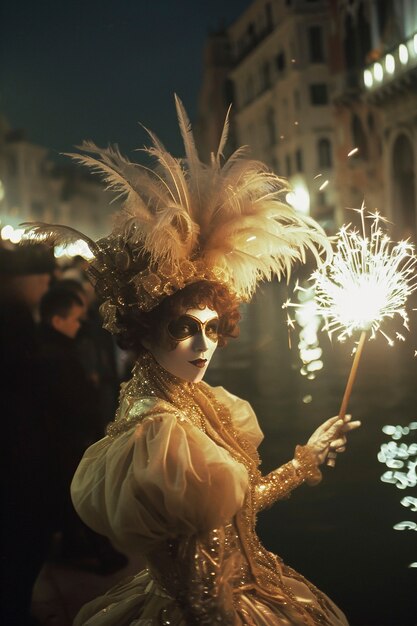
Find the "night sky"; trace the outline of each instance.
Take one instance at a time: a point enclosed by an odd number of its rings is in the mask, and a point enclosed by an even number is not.
[[[4,114],[12,127],[25,129],[29,141],[51,148],[54,154],[67,150],[84,139],[91,139],[100,145],[117,142],[126,153],[148,141],[138,121],[154,130],[169,149],[181,153],[181,142],[177,129],[173,98],[174,91],[182,98],[191,118],[195,116],[198,93],[201,84],[203,48],[207,33],[235,20],[249,4],[251,0],[75,0],[71,1],[29,0],[9,0],[0,17],[0,50],[1,76],[0,113]]]

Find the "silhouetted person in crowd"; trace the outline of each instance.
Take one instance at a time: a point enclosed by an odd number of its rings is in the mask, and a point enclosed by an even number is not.
[[[111,334],[102,327],[102,319],[98,309],[94,291],[91,285],[76,265],[78,274],[73,274],[71,269],[66,271],[62,280],[58,284],[68,289],[77,295],[83,302],[85,309],[82,326],[77,337],[77,349],[82,365],[87,376],[97,388],[100,413],[102,420],[103,434],[107,424],[112,420],[117,406],[120,382],[125,376],[119,376],[116,355],[117,347]],[[66,277],[71,275],[79,276],[79,279]]]
[[[113,571],[126,564],[126,559],[114,551],[107,540],[93,532],[83,524],[74,511],[70,496],[70,485],[74,472],[85,449],[95,438],[103,436],[102,420],[100,416],[97,388],[86,375],[80,361],[76,340],[85,312],[85,306],[81,298],[64,284],[57,282],[43,297],[40,306],[40,325],[39,330],[41,362],[40,367],[42,382],[41,391],[45,416],[53,432],[55,460],[53,495],[54,506],[52,522],[55,530],[60,532],[60,543],[56,557],[79,565],[87,563],[100,572]]]
[[[69,493],[69,487],[75,469],[85,447],[97,436],[102,436],[96,390],[84,373],[77,352],[75,339],[80,328],[84,309],[82,300],[74,293],[58,284],[45,293],[40,305],[40,320],[39,333],[41,361],[40,366],[42,381],[40,392],[42,396],[43,411],[53,433],[55,458],[54,462],[55,472],[53,523],[56,530],[62,531],[65,550],[76,552],[81,548],[75,544],[82,542],[79,522],[73,511]]]
[[[49,452],[52,444],[39,400],[39,356],[35,324],[40,300],[48,288],[51,274],[54,268],[54,258],[50,251],[39,245],[25,245],[12,250],[0,248],[0,320],[1,372],[0,413],[2,420],[1,455],[1,508],[2,512],[1,539],[2,600],[0,604],[0,623],[15,626],[31,624],[30,607],[32,588],[45,557],[51,532],[50,519],[50,496],[48,492],[53,466]]]

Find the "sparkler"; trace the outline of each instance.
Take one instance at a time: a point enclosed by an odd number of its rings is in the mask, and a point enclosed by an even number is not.
[[[405,308],[408,297],[417,287],[417,258],[412,244],[408,241],[393,243],[381,227],[382,218],[378,212],[370,213],[365,216],[365,209],[363,205],[358,211],[361,215],[362,233],[345,225],[340,229],[336,244],[336,251],[330,263],[315,271],[312,277],[315,283],[317,311],[325,320],[324,328],[331,337],[336,332],[339,341],[344,341],[357,331],[361,333],[339,414],[344,419],[348,403],[367,334],[372,339],[380,332],[391,346],[395,342],[381,327],[388,318],[400,317],[404,326],[408,331],[408,316]],[[367,233],[365,219],[372,219]],[[405,340],[400,333],[396,333],[396,339]]]
[[[386,318],[392,318],[397,315],[401,317],[404,326],[408,331],[408,317],[405,306],[408,297],[417,287],[417,261],[412,244],[405,240],[393,245],[386,233],[381,230],[380,223],[383,218],[376,212],[367,216],[373,219],[368,237],[366,232],[364,210],[363,206],[359,211],[362,219],[362,234],[355,230],[349,230],[349,226],[344,226],[340,229],[335,253],[330,264],[324,266],[313,273],[312,278],[315,282],[317,310],[325,320],[325,328],[330,335],[338,331],[338,340],[343,341],[357,330],[368,332],[373,339],[378,331],[383,335],[391,346],[394,341],[380,328]]]
[[[331,262],[316,270],[312,275],[315,291],[316,310],[324,319],[324,328],[331,338],[334,333],[340,342],[360,331],[360,336],[339,413],[339,418],[345,418],[348,403],[366,338],[374,339],[378,333],[382,334],[391,346],[395,342],[383,328],[384,321],[397,317],[401,318],[403,326],[408,330],[408,317],[406,309],[406,302],[411,293],[417,289],[417,258],[412,244],[408,241],[392,242],[380,225],[384,220],[378,212],[365,214],[365,208],[363,204],[359,211],[361,218],[362,230],[350,229],[350,225],[343,226],[340,230],[336,242],[336,249]],[[283,307],[300,306],[287,301]],[[401,333],[396,333],[396,339],[405,340]],[[372,220],[367,230],[366,218]]]

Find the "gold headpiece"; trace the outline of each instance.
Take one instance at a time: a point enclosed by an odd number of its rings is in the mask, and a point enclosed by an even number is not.
[[[177,160],[164,147],[155,135],[148,130],[153,145],[144,150],[158,161],[154,169],[129,161],[121,155],[117,147],[99,148],[90,142],[83,142],[82,151],[94,155],[70,154],[73,158],[101,175],[109,188],[125,198],[122,210],[117,214],[112,232],[106,237],[96,242],[77,231],[59,225],[29,224],[28,236],[48,240],[56,245],[80,239],[86,241],[93,255],[89,273],[103,303],[101,310],[105,319],[105,327],[114,332],[118,331],[118,312],[131,305],[131,289],[135,290],[135,306],[144,311],[150,311],[166,297],[196,281],[207,280],[223,283],[242,301],[250,299],[259,281],[268,280],[274,275],[290,274],[294,260],[304,261],[306,250],[310,249],[319,261],[321,252],[329,253],[330,248],[326,235],[313,219],[298,214],[281,200],[287,189],[285,181],[272,172],[261,162],[245,158],[246,147],[239,148],[222,165],[222,152],[228,135],[228,116],[225,122],[217,153],[212,155],[210,165],[203,164],[198,157],[188,118],[180,100],[175,96],[180,129],[184,141],[186,158]]]

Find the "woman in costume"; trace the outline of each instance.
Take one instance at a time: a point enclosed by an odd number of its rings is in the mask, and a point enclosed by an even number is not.
[[[221,155],[227,133],[227,119],[218,151],[208,167],[199,161],[184,108],[175,100],[186,151],[186,160],[174,159],[152,133],[153,147],[146,150],[159,161],[154,171],[125,160],[116,149],[100,150],[89,142],[82,147],[98,157],[76,156],[78,160],[104,174],[107,183],[127,197],[110,235],[96,242],[60,226],[33,225],[31,230],[56,243],[81,237],[87,241],[94,256],[89,269],[100,300],[105,327],[139,353],[131,380],[123,385],[115,421],[109,427],[105,438],[88,448],[72,482],[72,500],[82,520],[97,532],[107,536],[124,554],[142,553],[147,563],[146,569],[83,607],[75,621],[75,626],[183,626],[223,624],[233,626],[347,625],[344,615],[324,594],[262,546],[255,532],[256,514],[304,483],[315,485],[321,480],[320,465],[345,449],[346,433],[360,424],[331,418],[315,431],[305,446],[297,446],[294,459],[266,476],[260,475],[257,448],[263,437],[250,405],[219,387],[213,388],[201,381],[216,348],[238,334],[239,302],[249,300],[259,280],[289,272],[293,261],[304,258],[307,248],[317,256],[329,248],[325,235],[313,220],[299,216],[281,201],[285,183],[260,163],[245,158],[241,148],[221,166]]]

